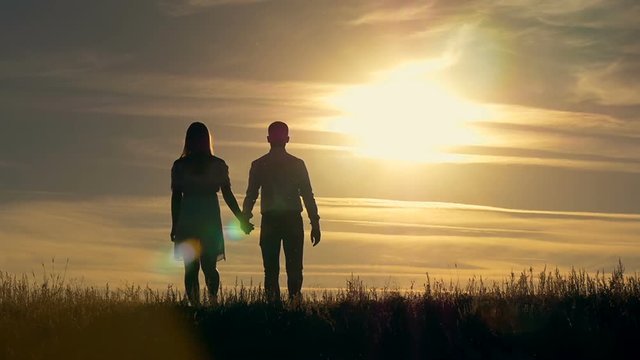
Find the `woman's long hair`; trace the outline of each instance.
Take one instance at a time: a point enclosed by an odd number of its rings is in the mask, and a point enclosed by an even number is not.
[[[193,122],[188,128],[186,134],[183,151],[181,156],[182,158],[194,155],[204,155],[213,156],[213,149],[212,138],[206,125],[200,122]]]

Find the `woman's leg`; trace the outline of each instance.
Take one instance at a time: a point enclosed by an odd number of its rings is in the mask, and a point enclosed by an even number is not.
[[[218,271],[216,267],[217,263],[216,257],[203,254],[200,259],[205,277],[205,281],[207,286],[209,295],[214,302],[217,298],[218,291],[220,284],[220,276]]]
[[[185,276],[184,278],[186,294],[188,298],[191,305],[196,306],[200,304],[199,272],[200,267],[200,263],[199,259],[188,259],[186,256],[184,260],[185,272]]]

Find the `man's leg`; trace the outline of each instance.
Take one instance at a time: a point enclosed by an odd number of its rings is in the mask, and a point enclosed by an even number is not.
[[[195,259],[186,257],[184,258],[185,274],[184,279],[186,294],[188,299],[192,306],[198,306],[200,302],[199,274],[200,264],[199,259]]]
[[[266,296],[268,300],[280,300],[279,277],[279,259],[281,238],[278,229],[277,218],[263,214],[261,222],[260,239],[260,243],[262,254],[265,275],[264,286]]]
[[[283,244],[285,255],[288,287],[290,299],[300,295],[303,279],[303,255],[304,233],[303,224],[301,215],[296,213],[288,216],[286,223],[286,227],[283,231]]]

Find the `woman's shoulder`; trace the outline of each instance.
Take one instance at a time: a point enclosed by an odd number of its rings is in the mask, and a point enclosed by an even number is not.
[[[185,159],[184,157],[180,157],[174,161],[172,165],[172,169],[177,169],[184,165]]]
[[[218,157],[212,155],[210,156],[197,156],[193,155],[195,156],[183,156],[175,160],[173,163],[174,166],[179,165],[181,165],[193,162],[204,161],[202,160],[207,161],[213,163],[225,163],[224,160]]]
[[[227,169],[228,167],[223,159],[215,156],[199,157],[193,157],[188,156],[182,157],[174,161],[172,168],[172,172],[178,172],[187,171],[187,169],[192,169],[196,167],[203,167],[213,169],[214,171],[217,170]]]
[[[212,156],[211,159],[212,163],[217,165],[226,166],[227,166],[225,161],[223,159],[216,156]]]

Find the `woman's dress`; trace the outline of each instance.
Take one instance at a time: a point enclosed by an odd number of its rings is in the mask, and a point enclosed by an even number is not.
[[[227,187],[230,183],[227,164],[220,157],[208,156],[188,156],[180,158],[174,162],[171,173],[171,184],[172,190],[182,192],[182,199],[177,223],[174,229],[175,233],[176,249],[183,249],[185,242],[194,245],[190,247],[194,257],[199,258],[205,256],[209,259],[221,260],[225,258],[223,231],[220,213],[220,208],[217,193],[223,185]],[[183,251],[182,256],[187,256]]]

